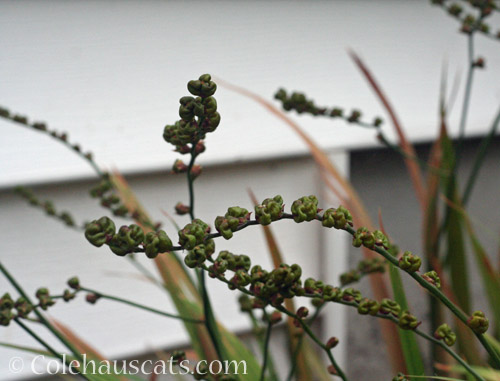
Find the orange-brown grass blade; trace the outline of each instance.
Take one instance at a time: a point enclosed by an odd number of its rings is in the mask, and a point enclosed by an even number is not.
[[[393,108],[381,88],[368,68],[356,53],[349,51],[349,54],[357,66],[361,71],[384,106],[390,117],[393,125],[399,138],[401,149],[406,153],[405,162],[415,190],[416,195],[423,210],[425,203],[425,192],[421,172],[417,162],[410,158],[417,157],[414,149],[407,139],[401,124]]]
[[[371,229],[373,225],[364,207],[360,198],[348,180],[343,177],[322,149],[305,133],[301,127],[280,110],[271,103],[262,97],[248,90],[217,78],[218,84],[255,101],[285,123],[295,132],[301,137],[309,149],[314,160],[322,172],[333,178],[344,193],[342,197],[346,200],[346,205],[350,210],[356,223],[361,226],[365,226]],[[405,364],[401,350],[398,334],[395,326],[390,322],[380,319],[379,323],[383,337],[387,347],[388,355],[395,373],[404,368]],[[379,300],[390,297],[386,287],[387,281],[383,274],[375,274],[370,277],[370,283],[374,296]],[[363,252],[364,256],[370,258],[376,254],[363,247]]]
[[[105,360],[105,358],[100,352],[85,341],[81,338],[68,327],[54,318],[49,319],[53,325],[75,346],[80,353],[84,353],[93,359],[98,360]]]

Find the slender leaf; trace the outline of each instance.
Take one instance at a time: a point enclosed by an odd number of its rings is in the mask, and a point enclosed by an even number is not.
[[[399,137],[401,149],[405,152],[405,163],[406,165],[415,190],[416,195],[423,209],[425,206],[425,192],[421,172],[417,162],[413,158],[417,157],[413,147],[406,137],[400,121],[397,117],[395,112],[388,99],[375,79],[374,75],[370,71],[361,58],[352,51],[350,51],[349,54],[369,83],[390,116],[392,123]]]
[[[52,357],[56,358],[56,356],[50,352],[45,350],[38,349],[30,347],[18,345],[2,342],[0,342],[0,346],[3,347],[11,349],[17,350],[34,354],[39,355],[43,355],[48,357]],[[67,358],[69,359],[72,357],[68,355],[67,354]]]
[[[405,360],[407,373],[414,375],[424,375],[425,371],[423,359],[417,342],[415,333],[413,331],[409,330],[398,329],[398,331]],[[389,274],[391,281],[394,296],[394,300],[398,303],[403,311],[410,310],[401,278],[400,269],[390,264],[389,269]],[[384,234],[388,237],[388,235],[384,227],[381,212],[379,209],[379,222],[380,228]]]
[[[500,371],[491,368],[478,366],[471,367],[480,375],[488,381],[500,381]],[[436,368],[443,371],[450,373],[456,373],[464,375],[468,373],[466,369],[460,365],[453,365],[453,366],[441,364],[436,364]]]

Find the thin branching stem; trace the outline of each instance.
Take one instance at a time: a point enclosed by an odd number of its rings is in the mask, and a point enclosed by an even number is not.
[[[297,368],[297,358],[299,353],[301,349],[304,338],[304,334],[301,334],[298,340],[295,348],[292,354],[291,361],[291,368],[288,375],[286,380],[288,381],[292,381],[294,375]],[[313,324],[315,320],[316,320],[325,304],[323,304],[317,308],[313,316],[309,320],[309,324]]]
[[[204,320],[195,319],[174,314],[166,312],[137,303],[132,301],[102,293],[102,292],[91,289],[84,287],[80,287],[79,291],[83,291],[91,293],[96,295],[101,298],[110,300],[118,302],[140,309],[151,312],[155,314],[167,317],[184,321],[190,323],[203,324]]]
[[[221,361],[225,359],[223,344],[221,338],[213,312],[206,285],[205,272],[201,271],[197,271],[205,319],[205,325],[218,357]],[[194,206],[195,202],[194,187],[194,178],[192,175],[192,171],[197,155],[196,150],[196,146],[199,141],[199,140],[193,142],[190,153],[190,161],[187,170],[187,179],[189,195],[189,213],[191,220],[195,220]],[[201,126],[204,120],[202,116],[198,122]]]
[[[268,362],[269,352],[270,340],[272,329],[273,324],[272,322],[267,315],[267,314],[264,309],[264,313],[267,318],[268,322],[264,342],[263,353],[263,357],[261,369],[260,381],[264,381]]]
[[[458,163],[463,144],[465,136],[466,127],[471,95],[474,76],[475,67],[474,62],[474,31],[473,31],[467,35],[468,39],[468,70],[463,101],[460,120],[459,126],[459,130],[458,141],[456,152],[456,166]]]
[[[320,347],[324,350],[337,374],[343,381],[347,381],[347,377],[342,370],[335,360],[331,351],[314,333],[310,328],[306,322],[305,322],[294,313],[281,306],[274,306],[277,310],[297,320],[301,325],[307,335]]]
[[[478,175],[481,168],[486,155],[487,150],[493,141],[499,126],[500,122],[500,108],[496,115],[492,125],[488,134],[482,141],[480,146],[479,151],[474,161],[472,169],[468,179],[467,180],[464,193],[462,199],[462,205],[465,206],[469,199],[471,194]]]

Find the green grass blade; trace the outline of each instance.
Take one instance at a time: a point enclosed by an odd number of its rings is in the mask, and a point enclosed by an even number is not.
[[[399,335],[404,356],[408,373],[412,375],[424,375],[425,371],[424,364],[416,338],[414,331],[408,330],[398,329]],[[390,266],[389,272],[395,300],[401,306],[402,310],[408,310],[408,305],[404,289],[399,271],[395,266]]]

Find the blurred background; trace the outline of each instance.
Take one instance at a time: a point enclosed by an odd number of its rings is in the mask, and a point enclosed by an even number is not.
[[[186,83],[204,73],[245,88],[271,101],[278,88],[303,91],[320,105],[361,109],[367,120],[387,115],[348,55],[349,48],[358,53],[371,68],[396,109],[409,136],[425,158],[430,141],[437,136],[439,89],[444,75],[451,87],[457,77],[460,92],[450,116],[450,134],[457,136],[459,109],[467,65],[466,40],[458,31],[459,24],[427,1],[126,1],[0,1],[0,105],[68,133],[71,142],[93,152],[96,162],[108,170],[119,169],[155,220],[165,221],[165,229],[173,235],[175,229],[165,216],[178,201],[188,202],[185,180],[169,173],[178,155],[162,138],[163,126],[178,119],[178,98],[187,94]],[[173,311],[174,307],[166,295],[139,276],[128,263],[106,251],[89,246],[81,234],[69,230],[30,207],[11,192],[19,184],[32,186],[41,198],[56,199],[58,208],[71,210],[80,223],[106,214],[87,193],[97,180],[86,163],[53,139],[0,119],[0,236],[4,242],[0,258],[31,293],[41,286],[61,291],[67,279],[76,274],[89,287]],[[336,206],[338,202],[326,189],[304,142],[286,125],[255,102],[219,85],[216,97],[223,122],[206,140],[207,150],[199,159],[205,173],[196,181],[197,215],[210,221],[233,205],[252,207],[246,189],[251,188],[260,200],[281,193],[288,204],[302,195],[319,194],[323,207]],[[419,209],[399,155],[381,148],[373,132],[336,120],[293,115],[293,119],[325,150],[338,169],[352,180],[375,220],[381,207],[387,231],[404,247],[417,252],[421,249]],[[182,325],[107,301],[89,306],[80,299],[68,305],[61,303],[49,312],[112,358],[131,358],[184,346],[188,341]],[[361,258],[359,252],[349,249],[347,237],[340,233],[321,231],[312,225],[298,226],[285,222],[273,227],[287,262],[303,264],[305,276],[314,276],[336,285],[338,276]],[[387,379],[391,372],[383,352],[369,342],[382,344],[376,323],[342,308],[330,307],[319,328],[325,338],[334,335],[342,339],[337,355],[354,379]],[[466,171],[479,137],[487,131],[500,100],[500,52],[498,42],[478,37],[475,52],[486,59],[486,71],[478,73],[474,84],[463,167]],[[479,202],[485,199],[498,203],[500,181],[494,166],[500,158],[498,141],[486,164],[472,203],[477,219],[491,228],[484,238],[496,248],[499,216]],[[235,295],[218,282],[208,283],[217,317],[232,330],[245,335],[251,326],[239,312]],[[253,229],[218,247],[251,255],[253,262],[272,267],[261,230]],[[30,370],[15,376],[8,371],[8,360],[12,355],[31,356],[0,348],[0,379],[31,378]],[[0,329],[0,342],[35,344],[21,332],[11,327]],[[389,138],[397,141],[388,121],[383,128]],[[0,291],[10,290],[8,283],[0,278]],[[275,341],[274,352],[282,351],[284,342]],[[187,217],[177,217],[179,225],[187,223]],[[360,286],[369,293],[366,279]]]

